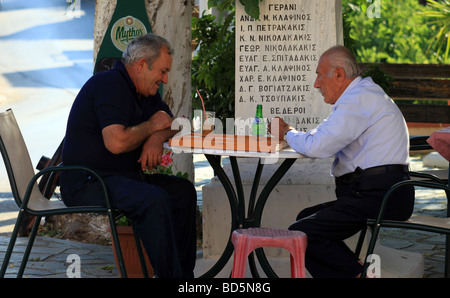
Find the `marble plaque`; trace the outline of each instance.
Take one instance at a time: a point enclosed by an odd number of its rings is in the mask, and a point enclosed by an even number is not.
[[[246,13],[240,1],[236,1],[236,67],[235,100],[236,133],[248,135],[250,131],[252,119],[255,115],[257,104],[263,104],[263,116],[267,119],[279,116],[298,130],[305,131],[312,129],[328,117],[331,111],[331,106],[323,102],[323,98],[314,87],[314,83],[316,76],[316,68],[321,54],[332,46],[343,43],[342,36],[342,27],[341,0],[265,0],[260,3],[260,20],[255,20]]]

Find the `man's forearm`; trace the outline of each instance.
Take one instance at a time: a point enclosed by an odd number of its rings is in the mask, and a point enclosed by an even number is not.
[[[140,146],[152,135],[168,128],[170,131],[171,119],[165,112],[158,112],[148,120],[132,127],[125,127],[119,124],[114,124],[104,128],[102,131],[104,142],[107,149],[114,154],[118,154],[132,151]],[[168,136],[167,139],[171,137],[170,132],[165,132]]]
[[[144,122],[136,126],[130,127],[125,127],[122,125],[115,124],[104,128],[102,132],[105,145],[108,150],[114,154],[118,154],[128,152],[133,150],[139,147],[148,137],[156,132],[148,122]]]

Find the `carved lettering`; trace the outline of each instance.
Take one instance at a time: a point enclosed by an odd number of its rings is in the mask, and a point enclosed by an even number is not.
[[[320,23],[325,19],[320,15],[327,13],[317,8],[316,3],[323,0],[312,1],[308,0],[265,0],[260,6],[260,16],[259,21],[248,16],[240,2],[236,0],[236,100],[236,117],[253,117],[256,109],[256,104],[263,104],[263,115],[268,118],[279,116],[296,128],[301,131],[315,127],[322,120],[328,116],[330,109],[316,108],[317,104],[325,104],[318,98],[320,94],[314,90],[315,72],[320,55],[323,50],[322,41],[326,32],[319,34]]]

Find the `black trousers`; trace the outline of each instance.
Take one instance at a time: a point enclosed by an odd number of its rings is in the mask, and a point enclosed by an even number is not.
[[[318,205],[302,210],[298,215],[295,223],[291,225],[288,229],[306,232],[308,239],[305,264],[308,271],[314,277],[355,277],[362,272],[362,266],[354,252],[342,241],[357,233],[366,225],[367,219],[377,217],[383,197],[389,187],[398,182],[409,179],[409,173],[396,172],[377,175],[363,175],[346,184],[339,183],[336,188],[337,200]],[[384,217],[396,220],[406,220],[411,216],[414,204],[414,189],[411,185],[398,190],[390,200]]]
[[[141,175],[137,172],[120,175],[105,175],[103,178],[108,189],[113,206],[121,211],[135,222],[138,233],[148,254],[150,261],[157,277],[192,277],[196,258],[196,203],[197,197],[195,188],[190,181],[178,177],[158,174],[150,175]],[[68,172],[61,176],[61,193],[64,203],[68,206],[99,205],[103,203],[103,193],[97,181],[84,173]]]

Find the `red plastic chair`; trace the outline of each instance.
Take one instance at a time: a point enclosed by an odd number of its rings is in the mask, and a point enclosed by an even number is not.
[[[297,278],[305,278],[305,252],[307,244],[307,239],[306,234],[300,231],[293,231],[284,229],[264,228],[250,228],[248,229],[238,229],[232,232],[232,242],[235,248],[232,273],[232,278],[244,278],[246,269],[248,255],[257,248],[264,247],[277,247],[286,249],[290,252],[291,262],[291,276]]]

